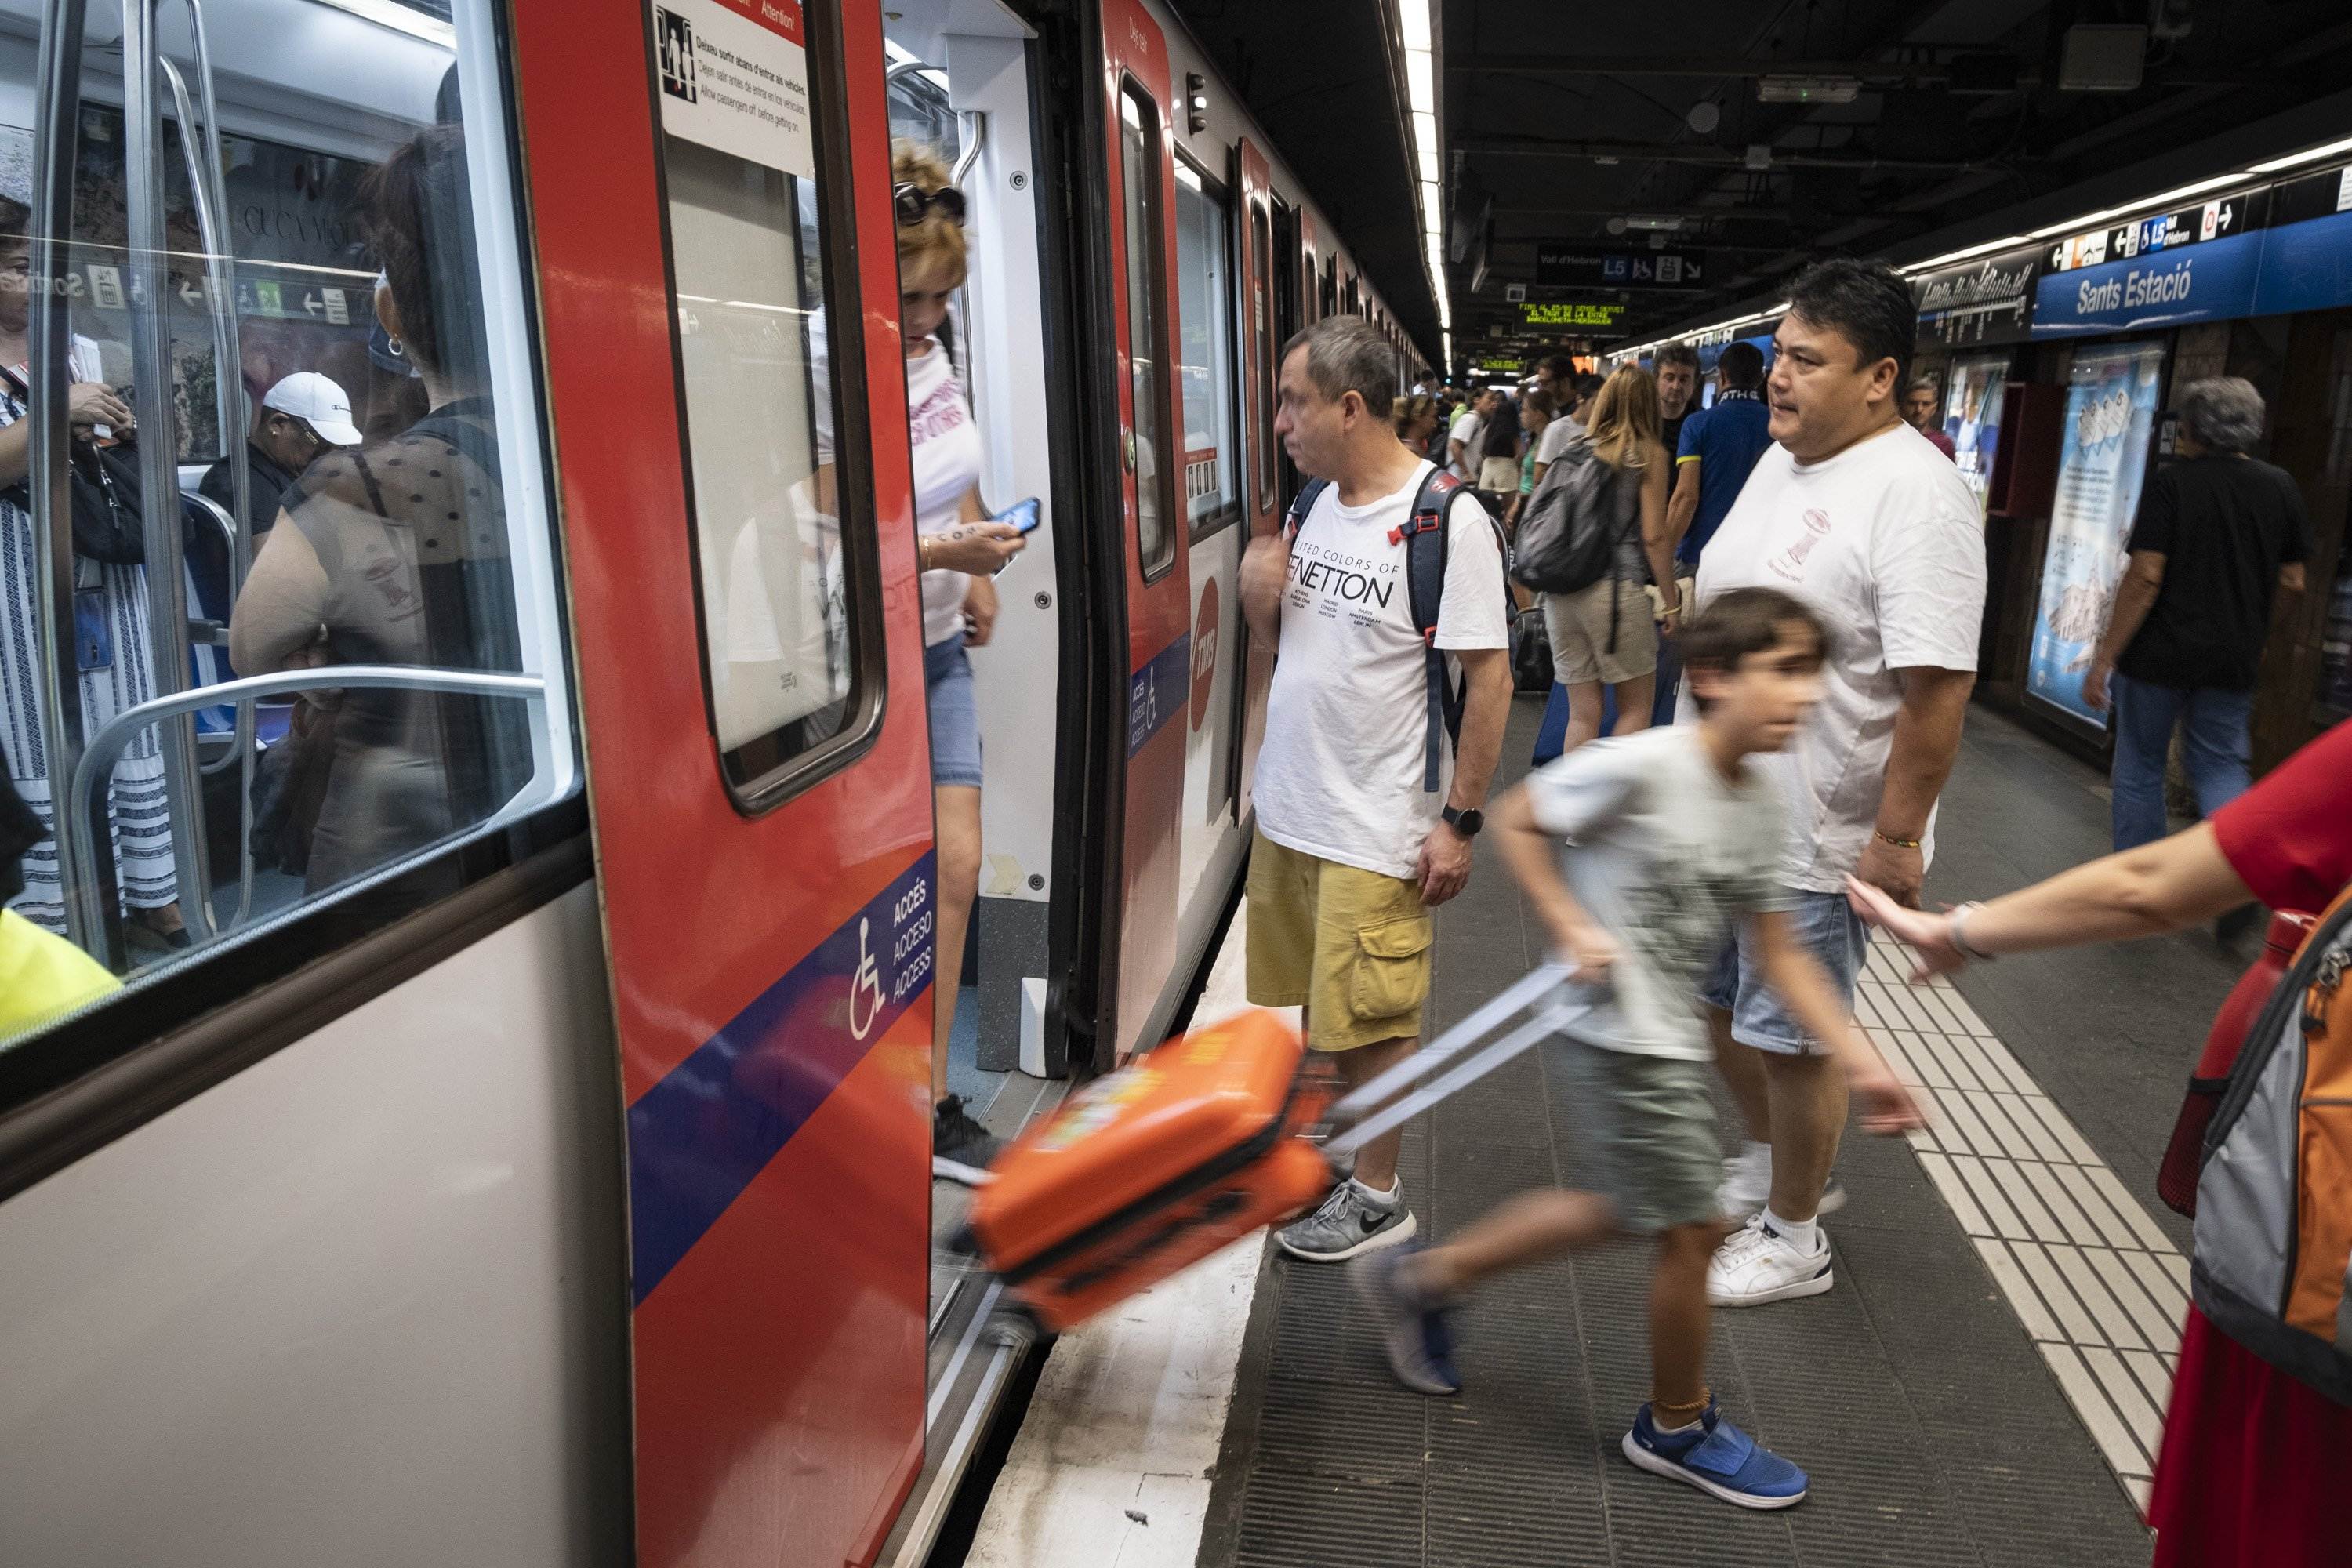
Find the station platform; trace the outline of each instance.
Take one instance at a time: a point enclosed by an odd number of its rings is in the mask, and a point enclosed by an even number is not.
[[[1919,991],[1893,945],[1874,952],[1856,1012],[1928,1106],[1932,1129],[1902,1141],[1850,1134],[1837,1165],[1853,1201],[1827,1221],[1838,1281],[1826,1296],[1717,1316],[1710,1382],[1737,1420],[1812,1473],[1812,1496],[1785,1513],[1748,1514],[1627,1465],[1617,1442],[1646,1389],[1645,1253],[1622,1245],[1492,1282],[1458,1317],[1464,1394],[1433,1401],[1395,1385],[1339,1268],[1297,1263],[1263,1240],[1241,1245],[1055,1344],[965,1560],[972,1564],[1139,1568],[1661,1563],[2122,1565],[2147,1562],[2151,1540],[2141,1518],[2186,1298],[2188,1226],[2154,1199],[2154,1173],[2206,1023],[2252,955],[2198,932],[2113,948],[2006,960]],[[1940,815],[1931,898],[1990,897],[2105,851],[2105,781],[1995,712],[1976,709]],[[1539,1048],[1408,1129],[1402,1173],[1425,1236],[1443,1237],[1520,1188],[1579,1180],[1578,1119]],[[1455,1022],[1538,959],[1536,931],[1492,855],[1482,855],[1469,890],[1439,913],[1430,1028]],[[1241,910],[1203,992],[1200,1021],[1240,1005]],[[1502,783],[1524,772],[1540,707],[1523,700],[1513,713]]]

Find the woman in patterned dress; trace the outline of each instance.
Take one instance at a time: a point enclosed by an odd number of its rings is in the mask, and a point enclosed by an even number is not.
[[[26,205],[0,196],[0,363],[10,374],[0,378],[0,594],[5,596],[6,638],[0,646],[0,742],[14,786],[51,832],[24,856],[25,889],[10,907],[54,932],[65,930],[50,773],[42,731],[43,682],[35,621],[37,613],[36,542],[25,489],[31,452],[22,389],[28,384],[29,248]],[[159,739],[152,728],[127,745],[113,769],[108,801],[119,884],[132,926],[166,946],[185,947],[190,941],[180,911]],[[77,583],[97,599],[110,643],[110,660],[80,673],[81,726],[85,738],[121,711],[154,697],[145,568],[77,560]],[[133,422],[130,408],[102,380],[96,343],[77,335],[70,354],[69,419],[84,436],[95,426],[127,429]]]

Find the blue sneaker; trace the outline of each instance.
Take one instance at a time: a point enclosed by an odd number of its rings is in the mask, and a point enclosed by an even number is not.
[[[1621,1445],[1624,1456],[1636,1467],[1686,1482],[1727,1503],[1755,1510],[1790,1507],[1805,1498],[1810,1479],[1802,1469],[1762,1447],[1720,1415],[1713,1397],[1696,1426],[1662,1434],[1653,1424],[1651,1405],[1643,1404]]]
[[[1454,1363],[1449,1309],[1428,1305],[1406,1287],[1398,1271],[1412,1252],[1376,1253],[1352,1263],[1349,1272],[1358,1297],[1372,1313],[1394,1375],[1408,1388],[1432,1395],[1452,1395],[1460,1393],[1461,1381]]]

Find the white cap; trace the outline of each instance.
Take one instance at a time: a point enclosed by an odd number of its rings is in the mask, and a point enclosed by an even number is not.
[[[319,373],[301,372],[288,375],[271,387],[262,401],[266,408],[303,419],[323,440],[337,446],[357,446],[362,442],[362,433],[352,421],[352,407],[347,395],[336,382]]]

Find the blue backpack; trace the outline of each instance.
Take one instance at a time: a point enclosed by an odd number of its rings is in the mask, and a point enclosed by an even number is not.
[[[1427,699],[1423,790],[1433,794],[1441,788],[1442,744],[1457,743],[1465,702],[1465,682],[1451,678],[1445,653],[1433,646],[1448,562],[1447,515],[1455,494],[1467,492],[1462,481],[1438,467],[1423,479],[1406,522],[1391,533],[1391,543],[1401,537],[1407,546],[1406,579],[1411,616],[1424,644]],[[1285,539],[1295,540],[1330,480],[1318,479],[1309,480],[1294,498],[1284,523]],[[1507,564],[1510,551],[1502,529],[1473,495],[1473,503],[1496,533]]]

